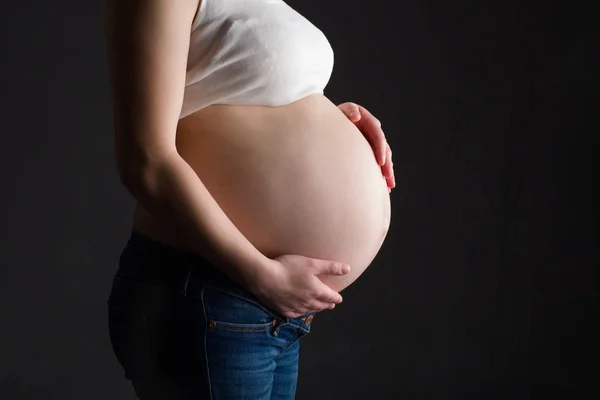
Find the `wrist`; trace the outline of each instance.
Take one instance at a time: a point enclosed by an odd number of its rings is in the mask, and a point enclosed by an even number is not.
[[[266,256],[262,256],[255,260],[251,263],[240,269],[240,283],[253,294],[260,294],[266,286],[268,286],[274,271],[274,261]]]

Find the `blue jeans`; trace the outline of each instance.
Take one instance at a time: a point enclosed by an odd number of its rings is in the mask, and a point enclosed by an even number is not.
[[[284,317],[260,303],[254,295],[233,281],[199,255],[179,250],[156,241],[134,229],[121,255],[108,301],[110,338],[113,350],[124,371],[126,379],[130,380],[140,400],[202,400],[293,400],[297,386],[299,339],[309,333],[315,312],[296,318]]]

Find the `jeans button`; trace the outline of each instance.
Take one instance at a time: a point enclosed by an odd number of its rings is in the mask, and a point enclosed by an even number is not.
[[[311,323],[313,319],[314,316],[313,315],[309,315],[309,316],[305,318],[305,322],[307,325]]]

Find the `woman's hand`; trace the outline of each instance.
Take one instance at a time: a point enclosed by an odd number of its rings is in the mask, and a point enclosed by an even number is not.
[[[361,106],[351,102],[341,103],[338,107],[357,127],[366,138],[371,145],[375,154],[376,160],[381,167],[382,173],[386,180],[389,193],[395,186],[395,178],[393,170],[392,153],[391,149],[386,140],[385,135],[381,128],[381,124],[379,120],[372,115],[368,110]]]
[[[320,280],[319,275],[332,275],[343,276],[350,272],[349,265],[339,262],[309,258],[299,255],[283,255],[271,260],[267,267],[254,281],[248,288],[261,302],[284,317],[295,318],[313,312],[318,312],[328,309],[332,309],[343,300],[341,295]]]

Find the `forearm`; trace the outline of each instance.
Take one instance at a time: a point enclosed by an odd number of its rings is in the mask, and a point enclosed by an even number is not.
[[[155,215],[170,221],[175,221],[175,225],[179,227],[191,250],[201,255],[233,280],[245,287],[250,288],[256,281],[256,277],[266,270],[269,259],[257,250],[230,220],[209,192],[196,173],[178,153],[174,153],[149,167],[142,168],[142,172],[134,173],[122,180],[134,197],[139,201],[141,205]]]

